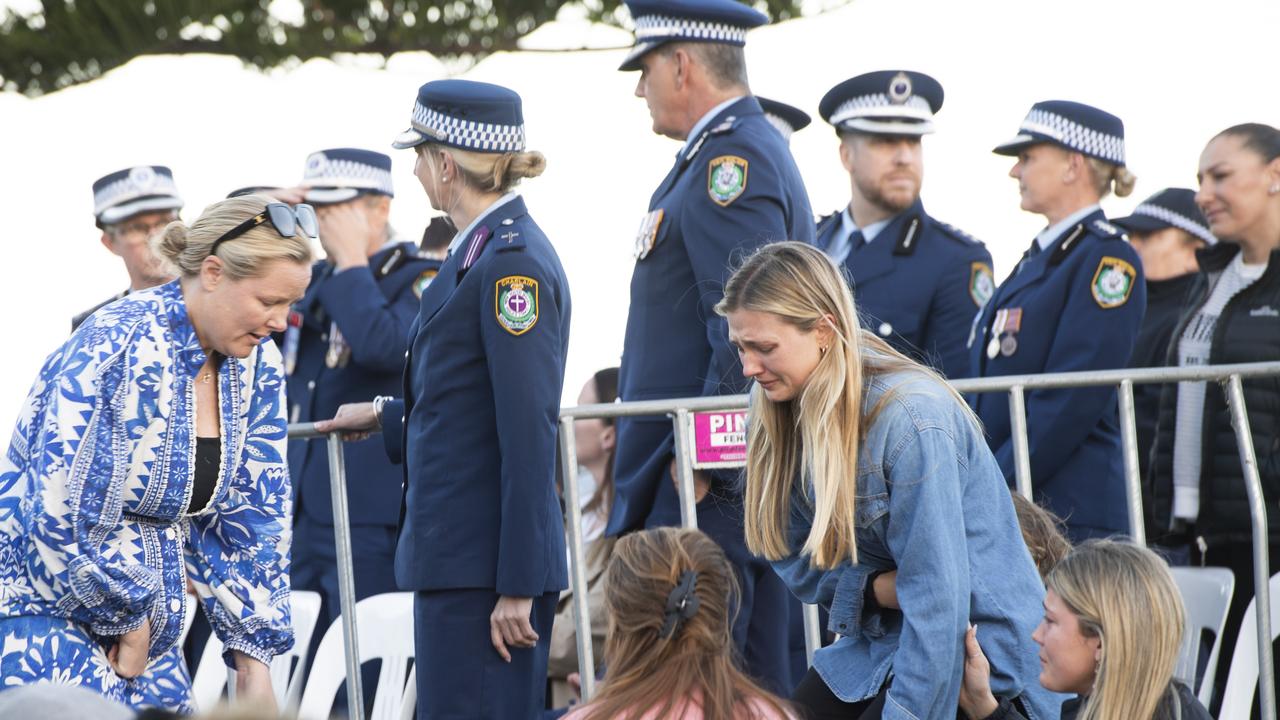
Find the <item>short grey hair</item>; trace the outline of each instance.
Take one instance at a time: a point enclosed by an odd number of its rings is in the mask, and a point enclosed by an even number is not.
[[[706,68],[718,89],[737,87],[749,89],[744,47],[722,43],[704,42],[672,42],[655,49],[668,57],[678,49],[684,50]]]

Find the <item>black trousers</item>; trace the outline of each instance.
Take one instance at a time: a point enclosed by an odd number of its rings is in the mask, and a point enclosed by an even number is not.
[[[887,693],[887,686],[882,688],[874,697],[867,700],[850,703],[839,699],[828,687],[825,682],[813,668],[809,668],[807,672],[801,680],[791,698],[801,715],[802,720],[878,720],[882,714]]]

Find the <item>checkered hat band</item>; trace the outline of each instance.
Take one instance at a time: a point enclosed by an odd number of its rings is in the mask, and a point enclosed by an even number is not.
[[[112,183],[98,190],[94,195],[94,214],[98,215],[108,208],[143,197],[158,196],[168,196],[179,197],[177,186],[170,176],[156,173],[153,182],[144,187],[140,187],[127,177]]]
[[[350,160],[338,159],[329,159],[317,170],[307,168],[303,182],[310,187],[344,187],[378,191],[390,195],[394,194],[391,173],[385,169]]]
[[[903,103],[893,103],[885,93],[878,93],[853,98],[840,105],[831,116],[831,124],[837,124],[851,119],[864,117],[875,118],[909,118],[921,120],[930,120],[934,117],[927,101],[922,96],[913,95]]]
[[[500,125],[458,119],[438,112],[415,102],[412,121],[414,129],[438,141],[462,148],[486,152],[523,152],[525,148],[525,133],[523,125]]]
[[[1160,206],[1152,204],[1141,204],[1133,210],[1133,215],[1142,215],[1154,218],[1191,234],[1209,244],[1215,244],[1217,241],[1208,228],[1185,216]]]
[[[1120,165],[1125,165],[1125,155],[1124,140],[1119,137],[1098,131],[1057,114],[1041,110],[1033,109],[1023,121],[1020,130],[1036,133],[1050,137],[1067,147],[1087,155],[1093,156]]]
[[[643,16],[635,19],[635,35],[637,43],[657,41],[682,39],[717,42],[745,46],[747,29],[723,23],[717,23],[665,16]]]

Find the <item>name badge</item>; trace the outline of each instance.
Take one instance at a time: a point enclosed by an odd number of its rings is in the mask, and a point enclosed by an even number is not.
[[[649,212],[643,218],[635,239],[634,254],[637,260],[641,260],[648,256],[656,244],[659,230],[664,214],[664,210],[660,208]]]
[[[286,375],[291,375],[295,370],[299,346],[301,327],[303,323],[302,313],[295,311],[290,311],[288,318],[288,323],[284,335],[283,354],[283,362]]]

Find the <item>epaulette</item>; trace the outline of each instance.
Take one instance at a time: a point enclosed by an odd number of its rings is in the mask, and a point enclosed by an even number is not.
[[[739,125],[739,118],[731,115],[727,117],[709,130],[709,135],[719,135],[726,134],[733,131]]]
[[[816,220],[815,225],[819,233],[826,227],[828,223],[835,221],[838,222],[842,211],[837,211],[830,214],[821,216]]]
[[[493,240],[497,243],[497,252],[501,252],[513,250],[522,249],[526,247],[526,241],[523,234],[519,230],[514,230],[510,227],[516,222],[511,218],[505,218],[501,222],[497,231],[494,236]]]
[[[1093,220],[1092,229],[1103,239],[1113,239],[1122,238],[1126,235],[1124,231],[1111,223],[1101,219]]]
[[[945,235],[962,243],[967,245],[985,247],[985,243],[963,230],[955,226],[945,222],[939,221],[935,218],[934,223]]]

